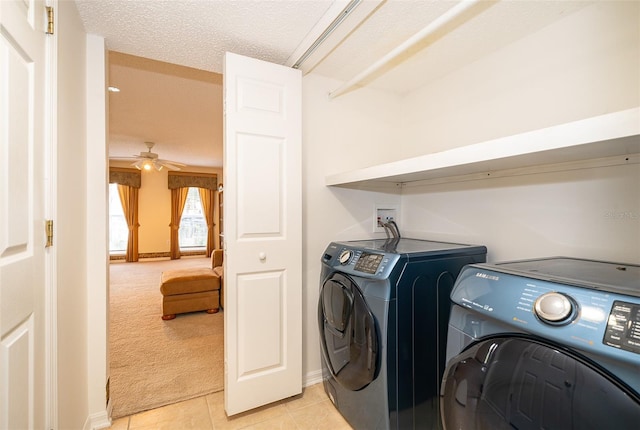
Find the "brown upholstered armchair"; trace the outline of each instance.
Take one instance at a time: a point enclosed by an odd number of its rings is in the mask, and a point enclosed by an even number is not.
[[[217,313],[223,304],[222,278],[223,270],[223,251],[219,249],[213,251],[211,258],[211,267],[178,269],[162,272],[160,289],[162,297],[163,320],[170,320],[176,318],[176,314],[201,311],[206,311],[210,313]]]
[[[224,309],[224,294],[223,261],[224,251],[221,249],[215,249],[212,253],[212,267],[215,274],[219,276],[220,280],[219,300],[219,304],[220,308]]]

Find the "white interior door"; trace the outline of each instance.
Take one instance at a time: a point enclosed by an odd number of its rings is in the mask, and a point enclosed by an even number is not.
[[[300,393],[302,388],[301,250],[301,74],[298,70],[228,53],[225,57],[224,80],[225,106],[224,171],[225,318],[225,410],[229,416]]]
[[[0,4],[0,429],[25,429],[46,428],[45,400],[46,386],[45,361],[44,303],[45,297],[44,254],[45,241],[43,196],[44,182],[43,173],[45,84],[45,9],[42,1],[2,0]]]

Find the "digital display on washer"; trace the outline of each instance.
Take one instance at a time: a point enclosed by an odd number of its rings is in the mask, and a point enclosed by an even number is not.
[[[380,254],[364,253],[364,251],[361,255],[354,268],[354,270],[362,272],[371,274],[375,274],[384,256]]]
[[[608,319],[607,326],[603,340],[604,344],[610,346],[626,350],[640,355],[640,305],[619,301],[614,301],[612,309]]]

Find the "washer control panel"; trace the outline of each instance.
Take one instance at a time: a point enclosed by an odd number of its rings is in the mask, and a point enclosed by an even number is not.
[[[621,294],[510,274],[470,265],[462,270],[451,293],[451,300],[458,305],[472,310],[482,315],[482,320],[498,322],[511,327],[514,332],[523,332],[549,339],[561,344],[637,362],[640,354],[640,298]],[[482,329],[477,334],[482,337]]]
[[[603,342],[607,345],[640,354],[640,305],[621,301],[614,301],[613,306],[608,318],[606,330]]]

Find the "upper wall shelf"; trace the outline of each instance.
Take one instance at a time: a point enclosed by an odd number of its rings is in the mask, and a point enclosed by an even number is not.
[[[562,163],[640,153],[640,107],[612,113],[528,132],[389,163],[327,176],[325,180],[327,186],[365,187],[370,186],[378,187],[410,182],[457,177],[466,175],[498,171],[549,164]]]

